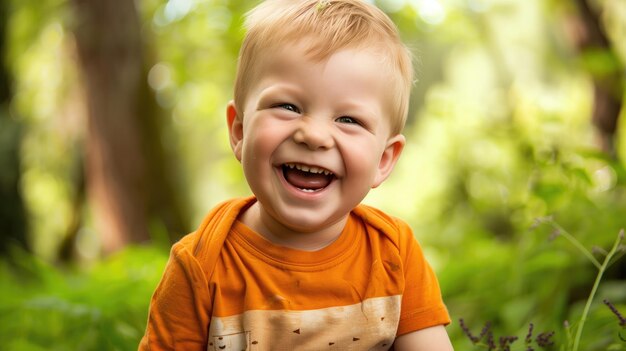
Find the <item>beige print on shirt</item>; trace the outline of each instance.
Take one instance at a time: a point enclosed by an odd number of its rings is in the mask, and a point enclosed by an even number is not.
[[[212,317],[209,335],[208,350],[334,350],[386,350],[390,348],[395,338],[400,313],[401,295],[396,296],[372,298],[353,305],[312,310],[298,311],[276,310],[251,310],[239,315],[220,318]]]

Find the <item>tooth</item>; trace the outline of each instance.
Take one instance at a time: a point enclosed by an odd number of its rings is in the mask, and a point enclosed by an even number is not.
[[[303,164],[295,163],[285,163],[284,166],[289,168],[292,169],[296,169],[305,172],[328,175],[332,175],[334,174],[330,171],[320,167],[314,166],[308,166]]]

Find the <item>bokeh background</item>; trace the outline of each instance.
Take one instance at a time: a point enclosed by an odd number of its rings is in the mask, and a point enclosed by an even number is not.
[[[231,98],[237,53],[242,37],[242,15],[258,2],[244,0],[2,0],[0,10],[0,350],[133,350],[143,333],[150,296],[160,277],[172,242],[194,229],[211,206],[227,198],[249,194],[242,172],[228,145],[224,106]],[[416,57],[417,78],[405,134],[409,142],[392,178],[366,198],[366,202],[409,221],[437,273],[453,322],[447,329],[457,350],[490,349],[472,344],[459,325],[460,317],[475,335],[489,321],[494,337],[518,336],[511,350],[540,349],[534,339],[540,332],[554,332],[552,350],[573,350],[572,338],[599,270],[562,234],[566,231],[601,264],[626,222],[626,88],[626,0],[379,0],[374,2],[392,17]],[[626,330],[616,315],[601,302],[606,298],[626,315],[626,261],[622,244],[599,285],[582,334],[580,350],[626,350]],[[536,219],[548,216],[563,229],[556,231],[550,223],[535,226]],[[530,343],[524,342],[531,322],[534,328]]]

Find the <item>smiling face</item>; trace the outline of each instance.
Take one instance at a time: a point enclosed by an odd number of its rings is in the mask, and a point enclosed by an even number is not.
[[[388,73],[382,66],[380,57],[372,51],[346,49],[333,54],[326,60],[320,62],[307,59],[303,50],[292,46],[287,50],[278,50],[268,55],[253,86],[240,112],[231,102],[227,112],[232,147],[237,158],[242,164],[247,182],[259,201],[243,215],[244,222],[269,239],[296,248],[313,249],[333,240],[341,233],[349,212],[362,201],[370,189],[382,183],[391,172],[403,148],[405,138],[401,135],[391,135],[389,117],[393,107]]]

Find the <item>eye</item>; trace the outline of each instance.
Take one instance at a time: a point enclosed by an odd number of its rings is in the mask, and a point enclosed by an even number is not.
[[[346,116],[341,116],[336,119],[336,122],[340,123],[351,124],[360,124],[359,121],[352,117]]]
[[[275,107],[287,110],[292,112],[299,113],[301,113],[300,112],[299,108],[292,104],[286,103],[282,103],[274,106]]]

